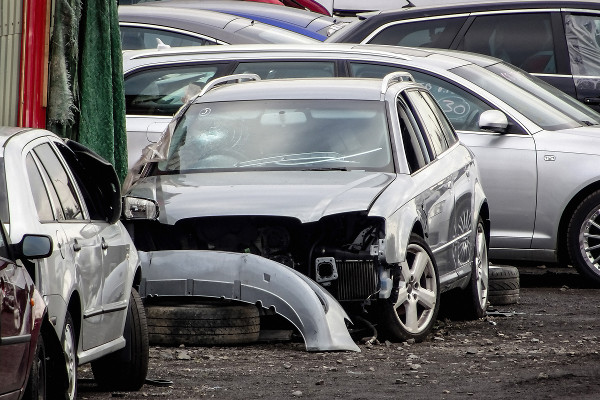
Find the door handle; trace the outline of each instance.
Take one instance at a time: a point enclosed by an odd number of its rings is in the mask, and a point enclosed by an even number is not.
[[[76,252],[79,252],[81,249],[81,245],[79,245],[77,240],[75,238],[73,246],[73,250]]]
[[[102,238],[101,244],[101,248],[104,250],[108,249],[108,247],[109,247],[104,238]]]
[[[600,97],[588,97],[583,99],[585,104],[596,105],[600,104]]]

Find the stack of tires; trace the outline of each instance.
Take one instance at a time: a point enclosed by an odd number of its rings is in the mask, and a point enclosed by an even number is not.
[[[508,266],[503,266],[489,265],[488,301],[493,306],[513,304],[518,303],[520,292],[520,287],[519,272],[516,267]]]

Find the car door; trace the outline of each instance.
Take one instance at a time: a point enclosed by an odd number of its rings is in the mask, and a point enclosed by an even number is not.
[[[374,77],[382,77],[386,74],[399,69],[410,72],[416,80],[427,88],[436,100],[456,131],[462,143],[468,146],[475,155],[479,168],[483,187],[490,207],[491,233],[491,248],[530,248],[535,221],[537,198],[537,184],[536,147],[533,136],[524,131],[517,123],[509,118],[509,132],[500,134],[483,130],[478,127],[479,116],[484,111],[492,109],[490,105],[480,98],[460,87],[424,71],[418,71],[412,68],[402,68],[398,66],[382,65],[350,61],[350,72],[353,76],[370,75]]]
[[[24,267],[16,265],[9,257],[5,238],[0,228],[0,368],[0,396],[4,394],[19,390],[23,385],[25,377],[27,373],[31,335],[32,321],[31,311],[29,302],[30,298],[30,287],[26,279]]]
[[[39,171],[48,191],[52,193],[51,198],[57,201],[62,213],[61,218],[57,221],[64,232],[64,251],[65,275],[55,274],[59,271],[49,271],[45,279],[57,281],[53,285],[62,287],[64,282],[71,285],[79,294],[82,310],[81,334],[80,343],[84,351],[104,343],[103,334],[103,314],[101,294],[103,286],[102,255],[102,248],[97,224],[91,220],[86,205],[83,201],[81,192],[71,173],[58,153],[55,146],[48,141],[33,148]],[[66,302],[71,293],[64,293]]]
[[[101,301],[103,314],[101,339],[103,343],[116,339],[121,336],[123,329],[132,282],[129,270],[129,256],[131,244],[128,234],[119,221],[121,213],[121,199],[119,179],[112,165],[79,143],[67,140],[65,144],[59,142],[55,143],[70,169],[80,189],[90,217],[90,221],[97,227],[102,253],[102,286]]]
[[[454,273],[455,267],[453,261],[451,244],[454,236],[454,226],[452,221],[454,208],[454,177],[456,173],[455,169],[452,165],[452,159],[450,147],[441,131],[442,127],[425,99],[428,95],[422,91],[411,89],[402,93],[397,105],[401,121],[402,133],[406,143],[412,143],[413,153],[418,156],[409,156],[410,147],[404,147],[408,158],[415,158],[429,161],[419,169],[421,162],[410,168],[417,188],[415,201],[426,219],[425,238],[434,253],[440,276],[442,282],[455,277]]]

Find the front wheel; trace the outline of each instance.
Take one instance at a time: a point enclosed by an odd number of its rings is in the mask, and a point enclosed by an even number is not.
[[[146,316],[142,301],[137,291],[132,287],[124,330],[124,337],[127,345],[122,349],[92,362],[92,370],[99,387],[110,390],[139,390],[145,382],[148,369],[149,353],[148,334]]]
[[[49,379],[47,383],[47,387],[49,394],[47,398],[61,400],[75,400],[77,396],[77,336],[75,326],[71,315],[67,310],[60,342],[62,349],[61,354],[57,354],[55,362],[52,368],[48,370]]]
[[[407,268],[402,268],[401,273],[394,277],[394,290],[389,299],[384,304],[383,315],[387,331],[397,339],[402,340],[413,339],[417,341],[423,340],[431,330],[436,319],[439,308],[440,293],[439,276],[432,252],[426,242],[419,235],[412,234],[406,252]]]
[[[46,354],[44,341],[40,332],[37,342],[28,382],[23,396],[23,400],[44,400],[47,398],[46,391]]]
[[[584,199],[574,212],[569,224],[567,236],[569,254],[572,263],[582,275],[590,279],[596,284],[600,284],[600,191],[596,191]]]
[[[489,272],[488,251],[484,225],[480,218],[477,225],[472,270],[469,284],[465,290],[465,294],[467,298],[468,305],[465,316],[470,319],[478,319],[485,316],[488,302],[489,280]]]

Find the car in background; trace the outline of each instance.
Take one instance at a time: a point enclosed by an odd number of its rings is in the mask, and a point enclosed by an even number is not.
[[[333,42],[363,43],[453,49],[494,56],[535,75],[599,111],[600,108],[600,3],[593,1],[564,0],[560,1],[476,1],[472,0],[459,4],[443,4],[427,7],[417,7],[364,14],[355,22],[346,26],[326,40]]]
[[[85,147],[73,141],[65,140],[46,130],[10,127],[0,127],[0,216],[11,242],[26,244],[27,234],[32,232],[49,236],[53,244],[50,256],[36,260],[23,260],[46,304],[48,317],[42,327],[48,363],[47,374],[48,398],[75,399],[77,395],[77,365],[91,362],[95,379],[100,386],[117,390],[138,390],[143,384],[147,373],[148,359],[147,331],[144,309],[136,289],[141,281],[140,264],[135,247],[128,233],[120,221],[121,207],[120,183],[112,165]]]
[[[320,43],[317,40],[286,29],[254,21],[250,19],[213,11],[164,7],[159,8],[152,2],[147,5],[124,5],[118,7],[120,32],[123,50],[155,48],[165,45],[170,47],[214,45],[219,44],[274,43]]]
[[[331,33],[345,25],[349,20],[342,21],[338,18],[332,17],[306,10],[270,4],[247,1],[231,0],[159,0],[142,4],[149,5],[208,10],[235,15],[282,28],[322,41],[326,39]]]
[[[242,296],[246,291],[259,294],[248,302],[278,310],[260,295],[265,281],[277,281],[279,272],[267,269],[275,262],[315,281],[352,313],[376,322],[396,340],[422,340],[430,333],[438,312],[441,292],[462,288],[460,311],[466,318],[483,318],[487,307],[488,272],[487,243],[489,226],[488,208],[473,153],[458,141],[455,131],[429,92],[406,72],[392,72],[382,79],[334,78],[261,80],[256,74],[241,74],[214,80],[180,110],[158,144],[147,151],[153,154],[125,196],[125,214],[133,215],[156,203],[159,211],[153,216],[126,220],[138,250],[151,253],[152,265],[160,252],[167,252],[172,262],[161,271],[143,270],[154,297],[163,295],[153,278],[158,275],[169,282],[164,291],[173,291],[185,267],[187,280],[207,284],[210,279],[205,269],[214,273],[213,252],[233,254],[242,261],[252,254],[268,273],[256,273],[256,282],[239,277]],[[197,295],[229,298],[233,292],[214,276],[212,290]],[[184,263],[177,251],[204,250],[205,262]],[[255,81],[231,84],[226,81],[248,78]]]
[[[24,234],[22,242],[12,245],[6,235],[4,230],[0,225],[0,397],[15,399],[21,398],[30,399],[45,398],[46,372],[45,348],[42,333],[42,321],[47,320],[46,306],[29,273],[19,260],[24,259],[30,260],[47,257],[51,254],[52,244],[50,237],[42,235]]]
[[[465,52],[385,46],[325,43],[321,46],[244,46],[130,53],[125,55],[124,64],[128,141],[132,161],[141,157],[141,148],[156,140],[188,96],[198,92],[211,79],[234,73],[256,73],[264,79],[280,77],[321,77],[328,76],[381,77],[392,71],[406,71],[429,89],[457,131],[460,138],[477,156],[483,184],[490,206],[492,224],[490,246],[490,259],[499,262],[555,263],[574,265],[585,277],[600,283],[600,251],[597,228],[600,218],[600,167],[597,161],[600,154],[600,115],[561,91],[521,70],[496,58]],[[131,162],[134,173],[140,167]]]

